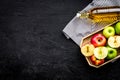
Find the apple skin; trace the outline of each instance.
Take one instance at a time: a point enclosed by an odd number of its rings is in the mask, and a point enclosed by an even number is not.
[[[116,57],[117,55],[117,50],[113,48],[107,47],[108,51],[108,53],[106,59],[112,59]]]
[[[117,24],[116,22],[115,29],[116,34],[120,34],[120,22],[118,22]]]
[[[115,35],[115,29],[111,26],[109,26],[105,28],[104,27],[103,34],[106,38],[110,38],[108,37],[113,36]]]
[[[97,59],[93,54],[90,58],[90,59],[94,65],[98,66],[99,65],[104,63],[106,61],[103,59]]]
[[[99,33],[94,35],[91,37],[91,45],[92,43],[95,47],[104,46],[106,45],[106,40],[105,36]]]

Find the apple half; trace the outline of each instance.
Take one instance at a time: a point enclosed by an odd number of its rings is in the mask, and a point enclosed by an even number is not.
[[[93,54],[93,52],[95,48],[92,44],[88,44],[84,45],[81,49],[82,54],[85,56],[92,56]]]
[[[108,45],[113,48],[117,48],[120,47],[120,36],[112,36],[108,38]]]
[[[106,58],[108,53],[108,49],[105,47],[96,47],[94,50],[94,54],[97,59],[105,59]]]

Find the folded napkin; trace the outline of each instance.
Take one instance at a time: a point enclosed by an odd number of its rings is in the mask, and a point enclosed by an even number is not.
[[[89,19],[82,19],[78,18],[75,16],[66,26],[63,30],[63,32],[67,38],[67,39],[71,39],[70,38],[79,46],[82,38],[87,35],[105,26],[109,24],[110,23],[93,23],[89,21],[87,20]],[[98,7],[113,6],[120,6],[120,0],[93,0],[88,6],[84,8],[81,12],[85,12],[93,8]]]

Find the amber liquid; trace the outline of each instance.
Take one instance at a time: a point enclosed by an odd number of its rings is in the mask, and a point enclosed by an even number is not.
[[[98,22],[111,22],[117,20],[119,20],[120,16],[120,12],[111,12],[107,13],[97,13],[89,14],[88,18],[89,17],[91,19],[93,20],[91,21]]]

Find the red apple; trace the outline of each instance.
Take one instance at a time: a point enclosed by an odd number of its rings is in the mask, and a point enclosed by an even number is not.
[[[103,59],[97,59],[93,54],[90,58],[90,59],[94,65],[98,65],[97,66],[104,63],[106,61]]]
[[[91,37],[91,43],[96,47],[101,46],[105,46],[106,42],[106,38],[103,36],[105,35],[103,35],[99,33],[100,34],[96,34]]]

